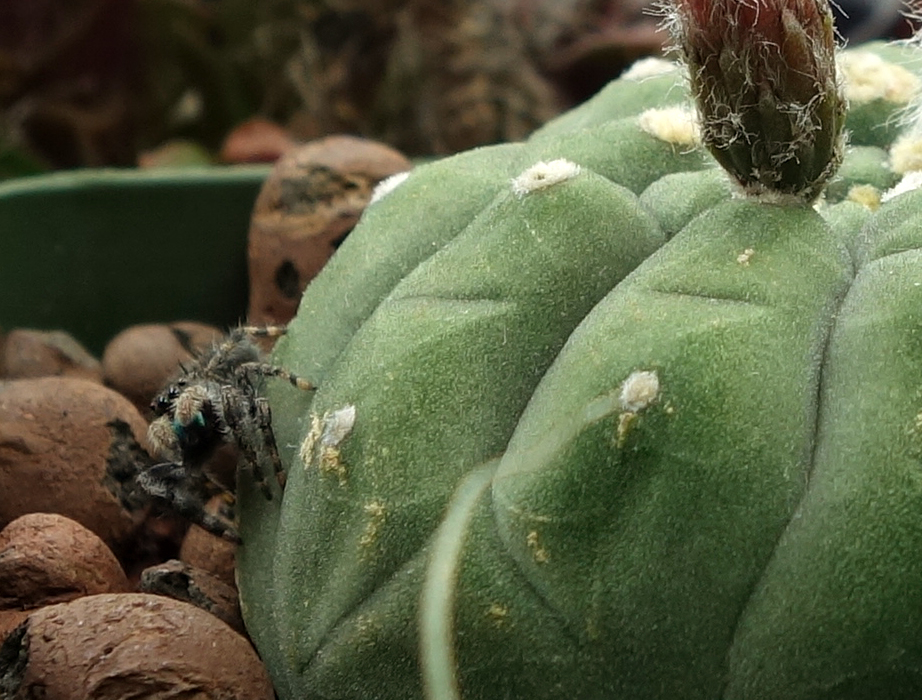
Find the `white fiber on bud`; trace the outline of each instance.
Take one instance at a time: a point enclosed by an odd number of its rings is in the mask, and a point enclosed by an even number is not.
[[[700,130],[695,113],[687,107],[676,106],[672,107],[648,109],[639,115],[639,126],[647,133],[658,139],[671,144],[688,148],[693,148],[701,144],[701,137]]]
[[[658,376],[655,371],[636,371],[627,377],[622,385],[619,401],[623,410],[635,413],[646,408],[655,401],[659,394],[660,388]]]
[[[369,204],[373,204],[377,202],[393,191],[409,177],[411,171],[407,171],[394,174],[380,181],[375,187],[369,200]]]
[[[676,62],[657,57],[647,57],[637,61],[621,74],[621,79],[636,82],[678,71],[681,67]]]
[[[580,173],[581,169],[579,165],[565,159],[557,159],[549,162],[541,161],[530,167],[511,181],[512,190],[516,196],[523,197],[529,194],[575,178]]]

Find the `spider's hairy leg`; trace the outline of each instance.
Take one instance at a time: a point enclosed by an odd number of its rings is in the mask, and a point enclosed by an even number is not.
[[[240,326],[239,330],[244,333],[253,337],[260,338],[276,338],[286,334],[287,330],[287,326]]]
[[[275,377],[283,379],[287,381],[293,386],[304,391],[312,391],[317,388],[309,381],[285,369],[267,363],[255,362],[248,362],[240,365],[237,370],[239,374],[247,377],[254,375],[265,377]]]
[[[228,432],[234,439],[246,464],[251,468],[254,478],[267,500],[272,500],[272,494],[266,479],[253,438],[253,424],[256,419],[253,414],[255,409],[251,400],[238,389],[232,386],[225,386],[221,388],[223,418],[228,428]]]
[[[257,424],[262,435],[263,442],[268,453],[268,459],[272,464],[276,478],[283,490],[286,483],[286,473],[282,466],[274,434],[271,425],[271,410],[267,399],[263,398],[257,398],[255,402]]]
[[[200,526],[207,531],[234,543],[241,543],[240,538],[233,526],[222,519],[208,512],[204,506],[208,496],[201,479],[189,478],[189,471],[179,463],[166,462],[154,465],[140,472],[137,477],[137,483],[149,496],[164,501],[170,505],[171,509],[189,521]]]

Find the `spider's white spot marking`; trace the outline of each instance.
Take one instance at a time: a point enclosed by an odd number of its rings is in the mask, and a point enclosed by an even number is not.
[[[679,67],[677,63],[657,57],[648,57],[637,61],[621,74],[621,79],[638,82],[643,80],[678,71]]]
[[[407,171],[394,174],[380,181],[376,186],[373,191],[369,201],[369,205],[376,203],[392,192],[409,177],[411,171]]]
[[[922,171],[914,171],[906,173],[900,182],[881,196],[881,202],[885,202],[902,194],[922,188]]]
[[[543,161],[539,162],[527,169],[511,181],[512,189],[515,195],[522,197],[539,190],[547,188],[574,178],[580,173],[581,169],[579,165],[565,159],[557,159],[549,162]]]
[[[659,394],[660,388],[659,378],[655,371],[635,371],[623,382],[619,400],[623,409],[635,413],[646,408],[655,401]]]
[[[851,104],[861,104],[880,99],[899,104],[908,104],[919,91],[922,84],[914,74],[901,66],[889,62],[870,52],[852,52],[838,56],[839,69],[845,83],[845,96]]]
[[[640,126],[642,130],[658,139],[668,143],[685,147],[697,147],[701,142],[700,129],[694,112],[686,107],[669,107],[645,110],[638,118]]]

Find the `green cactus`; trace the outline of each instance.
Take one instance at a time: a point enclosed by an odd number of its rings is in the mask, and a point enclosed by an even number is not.
[[[484,148],[422,166],[370,205],[358,227],[310,287],[273,360],[319,385],[313,398],[280,386],[268,386],[276,436],[289,473],[284,497],[268,501],[245,475],[240,476],[238,577],[244,618],[282,698],[708,698],[915,698],[922,692],[922,211],[922,191],[880,198],[899,179],[887,155],[906,96],[870,96],[846,118],[859,118],[840,172],[816,207],[807,205],[824,164],[813,165],[802,203],[772,204],[741,195],[698,145],[682,73],[668,67],[652,78],[627,75],[523,143]],[[913,52],[874,45],[847,55],[898,72]]]

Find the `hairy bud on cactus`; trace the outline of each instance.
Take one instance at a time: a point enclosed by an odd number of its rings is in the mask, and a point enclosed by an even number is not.
[[[739,183],[746,193],[761,197],[813,201],[840,163],[843,149],[842,128],[845,116],[845,102],[836,77],[833,19],[827,0],[673,0],[672,28],[680,50],[688,65],[692,89],[702,124],[702,139],[716,159]]]

